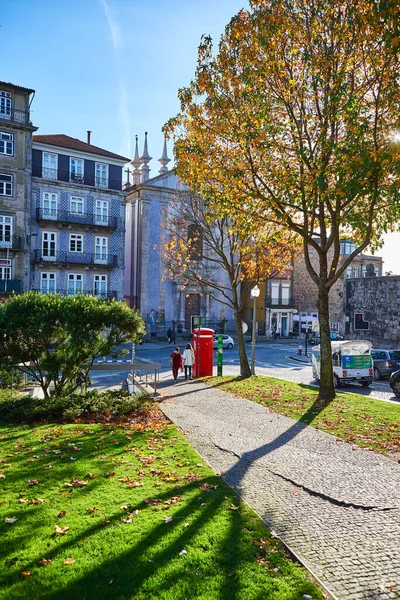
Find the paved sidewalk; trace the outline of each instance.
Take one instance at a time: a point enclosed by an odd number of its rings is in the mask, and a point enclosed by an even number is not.
[[[173,383],[164,379],[160,391],[169,397],[159,405],[165,414],[182,429],[198,452],[244,499],[327,587],[339,600],[388,600],[400,597],[400,464],[370,451],[361,449],[286,417],[269,412],[262,406],[193,381]]]

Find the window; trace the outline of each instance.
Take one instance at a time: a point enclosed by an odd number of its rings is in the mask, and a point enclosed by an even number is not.
[[[340,250],[342,255],[349,255],[353,253],[356,248],[356,245],[351,241],[341,241],[340,244]]]
[[[70,181],[77,183],[84,183],[84,159],[70,158]]]
[[[14,152],[14,135],[12,134],[7,133],[3,132],[0,132],[0,154],[3,154],[13,156]]]
[[[375,276],[378,277],[380,276],[380,268],[378,267],[374,267]]]
[[[367,270],[366,265],[363,265],[362,268],[362,277],[366,277]]]
[[[13,195],[13,179],[12,175],[4,174],[5,173],[0,173],[0,195],[11,196]]]
[[[358,278],[359,276],[359,267],[357,266],[358,267],[353,267],[353,276],[354,278]]]
[[[3,215],[0,215],[0,248],[12,248],[12,217]]]
[[[105,296],[107,293],[107,275],[95,275],[94,278],[94,295],[97,296]]]
[[[353,274],[352,276],[352,267],[348,267],[346,270],[346,278],[352,278]]]
[[[45,219],[57,220],[57,211],[58,203],[57,194],[44,192],[43,195],[43,203],[42,214]]]
[[[69,273],[68,276],[68,287],[67,291],[68,295],[75,295],[83,292],[83,275],[81,274],[77,274]]]
[[[108,243],[108,239],[106,237],[102,237],[96,236],[95,239],[95,263],[100,264],[107,264]]]
[[[95,213],[95,224],[98,225],[107,225],[108,223],[108,212],[109,206],[107,201],[100,200],[96,200]]]
[[[69,241],[69,251],[72,252],[79,253],[83,252],[83,235],[79,234],[70,234]]]
[[[54,261],[56,258],[56,238],[57,234],[54,232],[42,232],[42,260]]]
[[[84,209],[84,199],[81,197],[71,196],[70,201],[70,213],[73,214],[83,215]]]
[[[106,164],[100,163],[96,163],[95,168],[95,185],[98,187],[107,188],[108,186],[108,165]]]
[[[6,266],[0,265],[0,280],[10,280],[11,278],[11,266]]]
[[[2,91],[0,89],[0,117],[2,118],[11,119],[12,98],[10,92]]]
[[[42,161],[42,177],[49,179],[57,179],[58,163],[58,154],[52,154],[43,152]]]
[[[188,227],[188,242],[190,250],[190,260],[201,260],[203,256],[203,234],[200,227],[195,224],[190,224]]]
[[[282,305],[287,306],[289,305],[290,301],[290,283],[288,282],[282,282],[281,286],[282,300]]]
[[[56,274],[54,273],[42,272],[41,276],[40,290],[42,294],[56,293]]]
[[[271,304],[274,305],[278,305],[279,303],[279,283],[275,282],[271,282]]]

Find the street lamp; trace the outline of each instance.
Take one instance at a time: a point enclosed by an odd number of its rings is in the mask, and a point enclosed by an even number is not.
[[[255,376],[255,348],[256,326],[256,301],[260,294],[260,289],[256,284],[250,291],[250,295],[254,302],[253,307],[253,313],[252,336],[252,344],[251,365],[251,374]]]

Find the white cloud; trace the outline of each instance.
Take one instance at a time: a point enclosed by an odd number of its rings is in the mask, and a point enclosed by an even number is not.
[[[112,17],[109,5],[107,4],[106,0],[99,0],[103,8],[105,16],[107,20],[110,32],[111,39],[115,50],[119,50],[123,44],[122,39],[122,35],[119,27],[115,19]]]

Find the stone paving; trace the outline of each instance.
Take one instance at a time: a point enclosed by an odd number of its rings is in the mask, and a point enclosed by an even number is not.
[[[195,448],[211,467],[224,478],[294,552],[339,600],[388,600],[400,597],[400,464],[370,451],[358,448],[284,416],[269,412],[262,406],[195,382],[179,382],[174,385],[164,379],[161,392],[169,397],[160,404],[164,413],[183,430]]]

